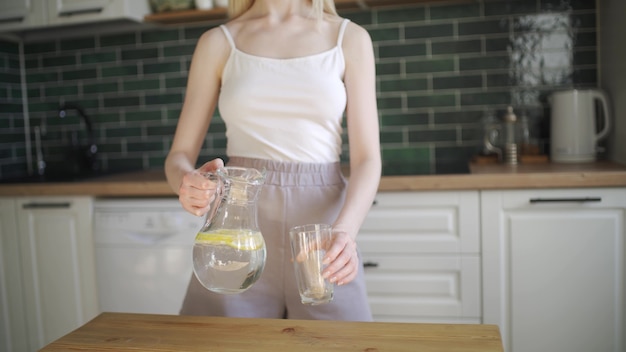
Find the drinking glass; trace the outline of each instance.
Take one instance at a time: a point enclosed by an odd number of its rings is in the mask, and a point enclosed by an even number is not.
[[[330,302],[333,298],[334,285],[329,280],[322,277],[322,271],[325,267],[323,260],[327,250],[332,245],[332,229],[330,225],[324,224],[309,224],[292,227],[290,230],[290,239],[295,273],[302,304],[316,305]]]

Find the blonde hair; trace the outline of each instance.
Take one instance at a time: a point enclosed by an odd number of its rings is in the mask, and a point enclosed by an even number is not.
[[[337,15],[334,0],[308,0],[312,5],[313,14],[316,19],[322,19],[324,13],[332,14],[333,15]],[[253,4],[256,0],[229,0],[228,11],[228,15],[231,19],[235,18],[239,16],[249,9]]]

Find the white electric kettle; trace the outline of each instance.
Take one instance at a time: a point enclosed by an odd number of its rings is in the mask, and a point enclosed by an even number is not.
[[[591,162],[596,160],[597,148],[597,142],[608,135],[610,124],[610,113],[607,94],[597,89],[573,89],[553,93],[549,98],[551,108],[550,149],[552,162],[561,163]],[[603,122],[599,124],[596,115],[596,102],[600,103],[603,118]],[[602,125],[601,131],[597,130]]]

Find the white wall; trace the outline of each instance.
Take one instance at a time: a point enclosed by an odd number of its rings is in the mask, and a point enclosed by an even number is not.
[[[600,31],[600,68],[600,87],[607,91],[611,97],[613,109],[612,131],[608,141],[609,159],[626,165],[626,44],[626,0],[598,0]]]

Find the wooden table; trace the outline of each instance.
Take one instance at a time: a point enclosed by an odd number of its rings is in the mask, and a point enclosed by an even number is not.
[[[498,328],[494,325],[462,324],[432,324],[360,322],[234,318],[114,313],[103,313],[76,330],[44,347],[41,351],[238,351],[246,352],[262,351],[389,351],[452,352],[461,351],[502,352],[503,348]]]

